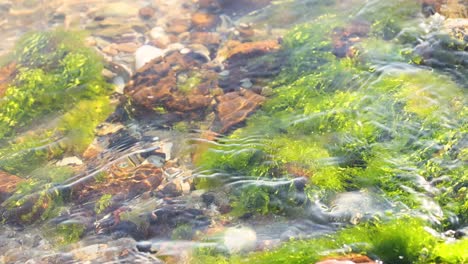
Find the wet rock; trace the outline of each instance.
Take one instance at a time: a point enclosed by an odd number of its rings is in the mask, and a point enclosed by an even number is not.
[[[468,18],[468,2],[465,0],[442,0],[440,4],[440,13],[446,17],[449,18]]]
[[[92,143],[88,146],[82,155],[83,158],[87,160],[94,159],[100,154],[104,151],[107,144],[101,141],[103,140],[99,138],[95,138]]]
[[[277,40],[271,40],[252,42],[246,42],[244,43],[237,41],[232,40],[225,43],[223,47],[219,49],[217,58],[219,61],[232,60],[241,58],[252,57],[262,55],[279,50],[281,46],[280,45]]]
[[[131,3],[123,2],[113,2],[107,4],[103,6],[99,6],[95,11],[89,14],[91,16],[95,18],[104,18],[111,17],[113,18],[135,16],[139,11],[139,10],[137,6]]]
[[[456,18],[454,19],[449,19],[445,20],[444,25],[444,31],[450,35],[454,38],[459,40],[461,41],[468,42],[468,18],[460,19],[462,18]]]
[[[149,6],[148,6],[141,8],[138,13],[141,18],[145,19],[149,19],[153,17],[155,13],[155,9]]]
[[[17,176],[1,171],[0,172],[0,205],[4,201],[9,197],[10,197],[12,193],[16,190],[17,185],[25,181],[25,180]]]
[[[136,69],[140,69],[142,67],[147,63],[156,58],[162,57],[164,55],[164,51],[158,48],[148,45],[144,45],[140,47],[135,51],[135,67]]]
[[[345,193],[342,193],[336,196],[331,203],[331,210],[329,216],[332,220],[342,222],[348,222],[352,224],[357,224],[362,221],[370,219],[376,215],[382,214],[387,210],[391,209],[391,206],[385,201],[379,198],[378,196],[368,192],[349,192]]]
[[[215,195],[213,193],[207,192],[208,193],[203,193],[202,196],[201,195],[203,201],[206,205],[208,207],[215,202]]]
[[[68,157],[64,158],[58,162],[57,163],[56,165],[59,166],[71,166],[69,165],[76,166],[83,165],[83,161],[77,157],[75,156],[73,157]]]
[[[133,42],[129,42],[127,43],[123,43],[115,44],[114,48],[119,51],[122,52],[128,53],[132,53],[136,52],[136,51],[140,46],[140,44]]]
[[[192,32],[190,35],[190,42],[194,43],[201,44],[208,46],[215,46],[217,47],[221,42],[221,37],[219,33],[215,32]]]
[[[239,32],[240,37],[245,38],[243,39],[248,39],[254,36],[255,34],[255,32],[251,25],[246,24],[242,23],[236,28],[237,32]]]
[[[162,157],[157,155],[151,155],[153,156],[149,156],[142,164],[152,164],[156,166],[156,167],[160,167],[160,168],[164,166],[165,162],[165,158]]]
[[[228,93],[218,97],[217,99],[219,103],[216,109],[217,114],[217,118],[213,125],[214,131],[218,131],[222,133],[227,131],[235,125],[240,123],[246,119],[248,115],[252,113],[265,101],[264,97],[253,92],[245,89],[241,89],[240,91]]]
[[[113,196],[118,195],[124,199],[130,199],[145,192],[155,189],[162,183],[164,177],[161,169],[151,164],[140,165],[138,168],[126,167],[120,167],[118,164],[111,167],[104,181],[98,181],[94,180],[87,182],[78,184],[72,187],[73,199],[76,203],[81,204],[91,201],[96,201],[104,194],[108,194]]]
[[[219,4],[221,8],[221,12],[227,14],[236,16],[240,16],[248,13],[254,10],[257,10],[266,6],[270,4],[271,0],[239,0],[235,1],[227,0],[218,0]]]
[[[16,73],[16,63],[12,62],[1,68],[0,69],[0,98],[2,98],[6,91],[11,81],[13,80]]]
[[[201,68],[202,64],[199,60],[190,53],[184,55],[178,52],[173,52],[165,57],[156,59],[139,70],[124,90],[125,94],[129,96],[138,104],[143,106],[148,109],[153,109],[158,107],[162,107],[169,112],[178,113],[184,113],[193,112],[199,110],[203,111],[210,105],[212,98],[210,91],[216,87],[216,80],[215,73]],[[183,86],[178,77],[188,73],[193,73],[191,79],[191,85],[188,87]],[[198,75],[197,70],[200,70]]]
[[[204,216],[202,211],[197,209],[188,208],[184,205],[167,205],[152,212],[150,216],[150,220],[149,237],[165,237],[169,236],[176,227],[183,225],[188,225],[192,227],[192,230],[200,229],[208,227],[211,221],[205,216]]]
[[[197,12],[192,15],[191,21],[193,26],[198,29],[205,29],[203,30],[209,29],[215,27],[218,21],[218,17],[214,15],[209,13],[203,12]]]
[[[227,249],[229,253],[234,254],[251,251],[255,249],[257,241],[257,236],[256,232],[252,229],[247,227],[232,227],[227,229],[224,235],[224,244]]]
[[[216,10],[220,8],[221,6],[219,0],[199,0],[198,3],[200,9],[212,10]]]
[[[361,264],[359,263],[366,264],[378,264],[368,257],[363,255],[352,254],[350,255],[343,256],[337,257],[330,257],[316,263],[317,264]]]
[[[153,39],[152,42],[156,47],[161,48],[165,48],[172,42],[170,37],[165,31],[162,27],[155,27],[151,29],[150,33],[150,37]]]
[[[116,133],[125,128],[121,123],[111,123],[105,122],[98,125],[95,130],[95,134],[98,136],[105,136],[111,134]]]
[[[365,21],[354,21],[348,26],[341,28],[335,28],[332,34],[332,39],[333,49],[332,53],[339,58],[350,57],[354,57],[356,51],[353,47],[356,43],[360,42],[362,38],[367,37],[368,33],[370,30],[370,24]]]
[[[170,21],[168,25],[167,26],[167,30],[165,30],[169,33],[180,34],[189,31],[191,27],[191,20],[187,19],[177,19]]]

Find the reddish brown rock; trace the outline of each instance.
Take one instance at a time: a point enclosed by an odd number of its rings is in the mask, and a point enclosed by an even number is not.
[[[264,102],[265,98],[249,90],[242,89],[238,92],[231,92],[217,98],[218,104],[216,109],[217,115],[217,119],[214,124],[213,129],[215,131],[219,131],[220,133],[224,133],[230,129],[233,126],[242,122]]]
[[[0,99],[4,95],[10,83],[14,78],[16,73],[16,63],[12,62],[1,68],[0,69]]]
[[[0,204],[8,198],[15,191],[18,184],[25,181],[25,180],[17,176],[6,173],[7,172],[0,171]]]
[[[190,35],[190,41],[191,43],[202,44],[208,46],[214,45],[217,46],[220,44],[221,40],[219,33],[215,32],[192,32]]]
[[[192,15],[192,17],[191,21],[193,26],[198,29],[209,29],[215,27],[218,22],[218,17],[212,14],[204,12],[197,12]]]
[[[448,18],[468,18],[468,1],[466,0],[443,0],[440,9],[440,13]]]
[[[143,106],[148,109],[153,109],[158,107],[162,107],[169,112],[180,113],[180,114],[200,110],[204,110],[211,104],[212,98],[211,91],[217,87],[216,73],[207,69],[202,67],[203,63],[190,53],[184,55],[176,51],[163,58],[159,58],[147,64],[138,71],[124,90],[125,94],[129,96],[138,104]],[[198,82],[195,86],[188,91],[181,89],[181,85],[178,85],[178,75],[195,72],[200,76]]]
[[[271,40],[252,42],[247,42],[243,43],[236,41],[231,40],[226,43],[218,52],[218,59],[222,61],[232,59],[236,59],[239,57],[250,57],[262,55],[279,50],[281,46],[277,40]]]
[[[334,257],[328,257],[319,262],[315,263],[318,264],[376,264],[376,262],[375,262],[368,257],[363,255],[354,254],[350,254],[350,255]]]
[[[174,19],[176,20],[172,20],[167,26],[166,32],[169,33],[180,34],[189,31],[191,27],[191,20],[187,19]]]
[[[154,16],[155,12],[154,8],[150,7],[151,6],[147,6],[142,8],[139,10],[139,16],[144,19],[149,19]]]
[[[97,181],[93,179],[91,182],[85,182],[72,187],[73,200],[80,204],[88,202],[95,201],[105,194],[118,195],[124,199],[130,199],[145,192],[156,189],[163,181],[164,177],[161,169],[151,164],[148,164],[137,167],[127,167],[123,168],[117,165],[112,166],[107,173],[106,179]]]
[[[354,21],[345,27],[335,28],[332,34],[333,54],[339,58],[350,57],[354,57],[356,50],[354,47],[355,44],[361,41],[361,39],[367,37],[368,33],[370,30],[370,24],[365,21]]]

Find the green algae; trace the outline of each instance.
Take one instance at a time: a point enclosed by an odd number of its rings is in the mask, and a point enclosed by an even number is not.
[[[337,28],[344,28],[345,22],[331,14],[318,17],[310,23],[296,26],[283,38],[286,65],[272,85],[274,94],[247,122],[246,126],[219,140],[198,159],[198,164],[207,175],[198,179],[197,188],[215,188],[228,184],[234,186],[231,197],[232,215],[240,217],[249,214],[299,216],[290,213],[292,208],[300,209],[303,203],[297,200],[297,188],[284,188],[276,183],[281,179],[308,178],[304,192],[308,200],[327,203],[336,193],[359,190],[376,190],[393,205],[411,214],[423,215],[432,220],[438,230],[456,229],[467,224],[467,174],[466,128],[467,112],[466,91],[453,75],[419,66],[425,64],[425,58],[413,50],[425,32],[412,26],[418,21],[419,6],[414,1],[399,1],[399,5],[394,3],[378,2],[369,3],[359,17],[371,23],[369,35],[354,45],[358,52],[351,58],[338,58],[333,55],[332,32]],[[328,255],[338,254],[343,251],[364,254],[387,263],[462,263],[467,262],[466,239],[447,242],[428,232],[423,221],[410,218],[404,218],[387,221],[372,221],[359,226],[346,228],[334,235],[314,239],[287,242],[275,250],[242,255],[226,256],[222,251],[210,248],[199,249],[194,254],[193,263],[313,263]],[[452,54],[442,60],[458,65]],[[371,4],[384,5],[384,12],[379,11]],[[459,44],[445,50],[458,50]],[[455,66],[456,71],[463,72],[463,67]],[[457,44],[447,40],[442,36],[443,42]],[[387,218],[396,218],[392,213]]]
[[[338,256],[352,253],[359,254],[365,254],[386,263],[404,264],[419,263],[464,263],[467,259],[468,255],[463,248],[467,244],[468,239],[452,242],[446,242],[436,238],[430,233],[422,220],[414,218],[405,217],[387,222],[376,221],[339,231],[338,233],[309,240],[294,240],[286,242],[277,248],[261,252],[256,252],[245,255],[239,255],[227,256],[216,250],[204,249],[195,250],[192,263],[309,263],[313,263],[329,256]]]
[[[83,45],[84,33],[58,30],[49,32],[35,32],[26,34],[16,45],[16,49],[11,57],[17,64],[17,73],[0,102],[0,136],[6,143],[0,150],[0,168],[11,173],[25,176],[51,160],[61,158],[64,154],[80,155],[92,140],[95,126],[101,122],[112,112],[113,108],[107,96],[110,94],[110,87],[104,80],[101,74],[103,67],[102,59],[90,48]],[[26,133],[13,138],[14,133],[39,125],[39,131]],[[44,124],[43,120],[46,115],[54,117],[59,122],[52,122]]]
[[[58,215],[69,198],[69,194],[58,189],[57,186],[69,178],[75,172],[69,167],[57,167],[52,164],[64,157],[72,155],[80,156],[95,136],[94,129],[100,123],[114,110],[108,96],[111,92],[110,85],[105,82],[101,74],[103,67],[102,60],[93,49],[84,45],[84,34],[80,32],[67,32],[58,30],[49,32],[35,32],[27,34],[18,42],[16,49],[11,57],[17,64],[17,73],[0,102],[0,136],[2,143],[0,150],[0,169],[27,179],[29,179],[19,185],[16,191],[1,207],[8,212],[2,220],[29,223],[46,220]],[[46,117],[54,120],[45,122]]]
[[[95,210],[96,214],[99,214],[103,212],[111,205],[112,195],[110,194],[104,194],[96,201],[95,206]]]
[[[11,136],[16,129],[28,126],[35,118],[65,110],[83,98],[90,98],[97,95],[108,94],[109,88],[101,74],[103,67],[102,61],[94,51],[83,44],[83,34],[58,30],[50,32],[31,33],[26,35],[19,41],[13,58],[17,63],[18,73],[6,91],[5,95],[0,103],[0,137]]]

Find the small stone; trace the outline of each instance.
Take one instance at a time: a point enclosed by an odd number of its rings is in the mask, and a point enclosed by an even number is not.
[[[91,37],[87,37],[85,40],[85,44],[88,46],[96,46],[97,44],[97,42],[95,38]]]
[[[161,57],[164,55],[164,51],[161,49],[148,45],[143,45],[135,51],[135,65],[136,69],[138,69],[145,65],[148,62],[156,58]]]
[[[59,161],[56,165],[59,166],[66,166],[73,165],[71,166],[81,165],[83,164],[82,160],[75,156],[71,157],[67,157]]]
[[[181,195],[182,195],[183,192],[181,182],[178,180],[173,180],[175,181],[171,182],[164,187],[162,191],[163,192],[165,197],[177,197]]]
[[[265,87],[263,87],[261,91],[261,95],[267,97],[272,96],[274,92],[272,88],[267,86]]]
[[[163,157],[155,155],[152,155],[148,157],[142,164],[152,164],[159,168],[161,168],[163,167],[165,163],[165,159]]]
[[[103,52],[108,55],[114,56],[118,54],[118,52],[115,48],[115,46],[116,45],[112,44],[108,46],[107,46],[102,49],[102,53]]]
[[[189,53],[192,51],[188,48],[184,48],[180,50],[180,53],[184,55]]]
[[[216,26],[217,22],[217,18],[215,15],[208,13],[202,12],[198,12],[192,15],[192,23],[194,26],[195,27],[199,29],[207,29]]]
[[[118,94],[123,94],[123,92],[125,85],[125,81],[123,77],[121,76],[117,76],[113,79],[112,83],[114,84],[115,88],[115,92],[120,93]]]
[[[224,235],[224,244],[228,250],[230,254],[242,253],[254,250],[256,246],[257,238],[256,232],[252,229],[247,227],[232,227],[227,229]]]
[[[151,38],[156,39],[162,37],[160,36],[165,36],[167,35],[165,31],[162,27],[155,27],[151,29],[150,34]]]
[[[111,71],[105,68],[104,68],[101,73],[103,77],[109,80],[115,77],[115,74]]]
[[[221,37],[219,33],[215,32],[192,32],[190,36],[190,41],[193,43],[203,44],[208,46],[209,45],[219,45],[221,42]]]
[[[168,27],[166,31],[170,33],[181,34],[181,33],[189,31],[189,30],[191,26],[191,21],[187,19],[175,19],[168,24]]]
[[[247,89],[251,88],[253,85],[250,79],[246,78],[247,79],[244,79],[240,81],[241,83],[241,87]]]
[[[103,136],[115,133],[119,131],[124,128],[125,128],[122,124],[118,123],[116,124],[104,122],[97,126],[95,130],[95,134],[99,136]]]
[[[223,77],[228,77],[230,75],[230,71],[229,70],[225,70],[219,73],[219,75],[220,77],[225,78]]]
[[[173,144],[172,142],[169,142],[162,144],[161,149],[164,154],[165,154],[166,160],[167,161],[171,159],[172,157],[172,152]]]
[[[139,10],[139,16],[144,19],[149,19],[154,16],[155,12],[155,11],[152,7],[148,6],[144,7]]]
[[[132,53],[133,53],[137,50],[140,45],[137,43],[131,42],[127,42],[129,43],[123,43],[117,44],[113,47],[117,50],[121,52]]]
[[[82,156],[86,159],[92,159],[96,157],[101,153],[105,150],[104,149],[99,143],[96,139],[88,146],[88,147],[84,152]]]
[[[20,183],[24,181],[25,180],[17,176],[6,173],[7,172],[0,171],[0,204],[4,201],[16,190],[16,186]]]

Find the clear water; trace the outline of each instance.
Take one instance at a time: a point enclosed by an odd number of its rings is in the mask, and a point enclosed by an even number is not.
[[[0,263],[206,263],[243,262],[271,263],[261,257],[263,252],[285,247],[282,257],[295,255],[287,241],[331,238],[339,232],[371,223],[383,226],[397,219],[422,219],[426,231],[443,243],[466,243],[467,221],[467,113],[466,94],[468,70],[466,2],[460,1],[439,6],[412,1],[350,0],[216,1],[157,0],[151,1],[0,1],[1,64],[0,89],[0,184],[2,223],[0,230]],[[395,263],[373,245],[368,249],[363,238],[356,236],[349,248],[328,246],[309,258],[277,258],[275,263],[315,263],[319,259],[351,252],[365,254],[377,261]],[[468,257],[462,252],[452,259],[441,257],[435,262],[430,257],[438,252],[434,246],[430,254],[394,249],[398,263],[412,263],[412,253],[417,254],[419,263],[462,263]],[[166,80],[172,94],[154,101]],[[30,32],[58,32],[44,42]],[[164,79],[163,66],[170,63],[176,77]],[[56,39],[63,40],[65,52],[55,55]],[[69,55],[74,52],[87,56],[81,65]],[[103,59],[105,70],[89,66]],[[200,98],[196,91],[204,85],[208,91]],[[81,51],[88,48],[97,54]],[[188,110],[199,103],[204,106]]]

